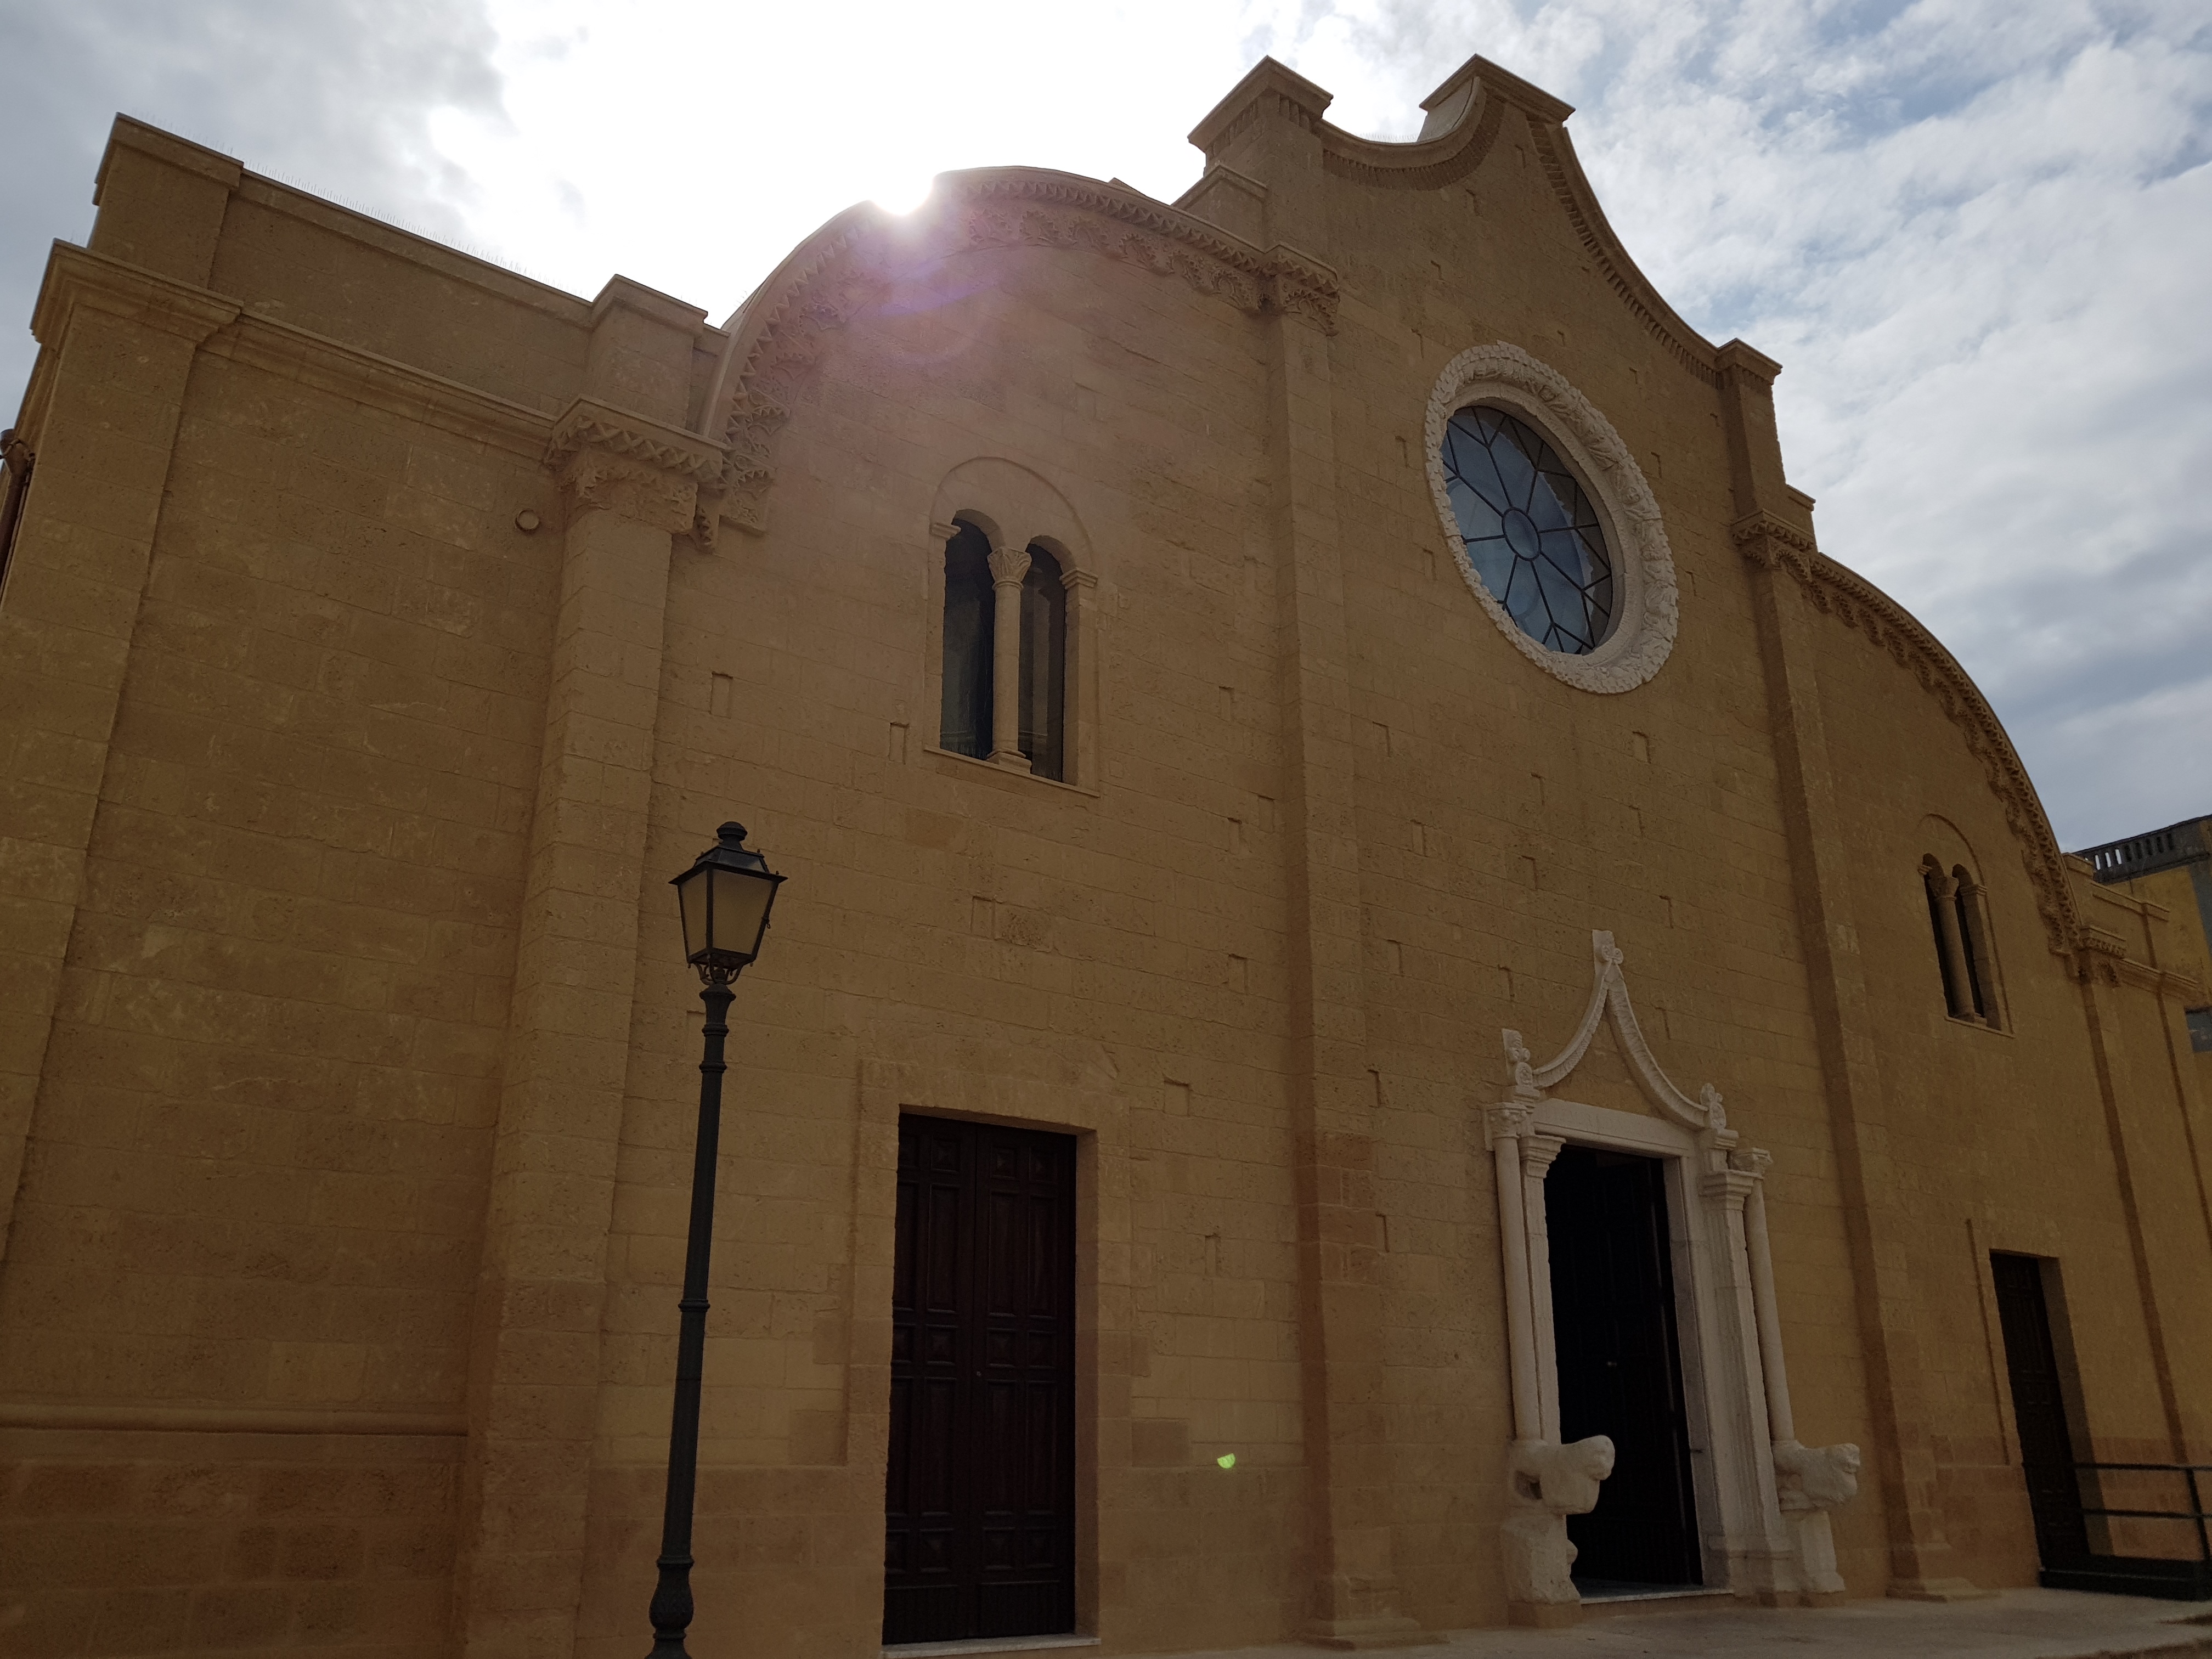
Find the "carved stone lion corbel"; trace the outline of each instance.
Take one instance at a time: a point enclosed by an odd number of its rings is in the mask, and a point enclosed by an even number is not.
[[[1782,1516],[1796,1543],[1803,1590],[1809,1597],[1841,1599],[1846,1587],[1837,1569],[1829,1512],[1856,1496],[1862,1459],[1859,1447],[1848,1443],[1808,1449],[1793,1440],[1778,1440],[1771,1447]]]
[[[1507,1596],[1516,1622],[1542,1626],[1571,1621],[1581,1600],[1570,1572],[1577,1552],[1566,1533],[1565,1516],[1591,1512],[1599,1500],[1601,1485],[1614,1468],[1615,1447],[1608,1437],[1596,1436],[1564,1445],[1536,1439],[1513,1442],[1508,1452],[1508,1514],[1501,1527]]]

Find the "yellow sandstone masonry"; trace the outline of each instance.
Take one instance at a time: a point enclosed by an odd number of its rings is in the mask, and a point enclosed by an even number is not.
[[[1626,1504],[1647,1451],[1599,1478],[1560,1389],[1595,1314],[1574,1277],[1573,1171],[1658,1160],[1695,1571],[1714,1595],[1772,1604],[1981,1594],[2039,1572],[2003,1311],[2038,1261],[2077,1458],[2212,1462],[2212,1096],[2183,1020],[2212,976],[2177,889],[2106,886],[2061,852],[2002,726],[1938,641],[1815,542],[1812,501],[1787,483],[1766,357],[1700,338],[1636,270],[1575,163],[1565,105],[1478,58],[1432,94],[1419,141],[1371,143],[1328,124],[1327,92],[1265,61],[1197,127],[1206,171],[1182,201],[1021,167],[950,174],[912,216],[855,207],[805,240],[726,324],[619,276],[588,302],[330,205],[125,118],[115,125],[88,246],[57,246],[33,323],[42,349],[15,432],[34,458],[0,605],[0,1652],[613,1659],[647,1641],[695,1124],[700,1007],[666,882],[734,817],[788,881],[734,1006],[707,1354],[691,1651],[802,1659],[872,1656],[885,1627],[886,1471],[898,1429],[901,1118],[941,1117],[1073,1136],[1072,1626],[1112,1653],[1266,1644],[1389,1647],[1452,1628],[1578,1617],[1563,1548]],[[1470,406],[1511,412],[1556,452],[1606,531],[1614,630],[1587,653],[1540,644],[1462,558],[1436,446]],[[981,753],[957,752],[962,644],[947,542],[972,531],[1060,581],[1060,714],[992,702]],[[1058,775],[999,748],[1001,714],[1061,722]],[[2158,1553],[2172,1538],[2116,1522],[2107,1553]]]

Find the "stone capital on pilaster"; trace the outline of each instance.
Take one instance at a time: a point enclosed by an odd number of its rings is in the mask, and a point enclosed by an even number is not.
[[[1770,512],[1760,511],[1745,516],[1731,526],[1731,536],[1741,555],[1758,568],[1785,570],[1805,580],[1817,555],[1817,543],[1810,533]]]
[[[1500,1139],[1519,1139],[1528,1133],[1534,1115],[1533,1109],[1526,1105],[1507,1103],[1489,1107],[1484,1113],[1486,1144],[1493,1146]]]
[[[1747,1175],[1755,1181],[1762,1181],[1774,1161],[1771,1153],[1759,1147],[1731,1151],[1727,1155],[1730,1170]]]
[[[1032,562],[1026,548],[1006,547],[993,549],[988,557],[994,584],[1000,586],[1019,586],[1026,577]]]
[[[546,465],[556,471],[574,507],[610,511],[678,535],[694,528],[700,488],[720,484],[727,456],[721,446],[641,415],[580,398],[556,421],[547,447]]]

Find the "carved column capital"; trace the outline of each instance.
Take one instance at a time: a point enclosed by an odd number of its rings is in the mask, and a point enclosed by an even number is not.
[[[592,449],[567,457],[556,474],[573,509],[608,511],[676,535],[691,528],[696,503],[696,484],[645,464]]]
[[[676,535],[694,530],[701,486],[720,484],[726,457],[722,447],[641,416],[580,398],[557,420],[549,442],[545,463],[555,470],[574,508],[610,511]]]
[[[1485,1110],[1486,1144],[1493,1147],[1499,1140],[1519,1139],[1528,1133],[1534,1115],[1533,1109],[1526,1105],[1508,1103],[1492,1106]]]
[[[1754,565],[1765,569],[1783,569],[1802,578],[1808,574],[1818,550],[1814,538],[1771,513],[1761,510],[1740,520],[1731,526],[1731,535],[1741,556]]]
[[[1762,1180],[1774,1161],[1771,1153],[1759,1147],[1730,1151],[1727,1155],[1729,1167],[1733,1170],[1742,1173],[1755,1181]]]
[[[988,557],[994,585],[998,586],[1019,586],[1025,579],[1032,562],[1027,548],[994,548]]]

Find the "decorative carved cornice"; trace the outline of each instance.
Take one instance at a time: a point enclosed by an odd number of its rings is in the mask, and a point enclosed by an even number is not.
[[[546,465],[556,467],[570,455],[588,448],[633,459],[698,483],[718,483],[722,477],[725,457],[721,447],[696,434],[667,426],[647,416],[579,398],[555,422],[548,441]]]
[[[578,506],[614,511],[676,534],[690,532],[710,552],[720,518],[708,491],[720,485],[726,472],[727,453],[714,442],[636,413],[580,397],[556,419],[546,446],[545,465],[556,471]]]
[[[2070,957],[2083,945],[2083,933],[2059,849],[2034,789],[2003,727],[1971,678],[1918,619],[1872,583],[1819,551],[1812,536],[1764,511],[1736,521],[1730,532],[1741,554],[1753,565],[1793,577],[1815,609],[1859,631],[1917,681],[1964,737],[1969,751],[1982,763],[1988,786],[1998,799],[2020,850],[2051,951]]]
[[[1632,453],[1604,415],[1560,374],[1516,345],[1500,342],[1462,350],[1445,367],[1430,396],[1425,429],[1425,467],[1436,510],[1455,562],[1474,596],[1510,642],[1537,666],[1580,690],[1608,694],[1629,691],[1651,679],[1670,654],[1679,626],[1679,592],[1660,508]],[[1581,656],[1550,650],[1518,626],[1468,561],[1450,502],[1442,456],[1446,424],[1459,409],[1487,397],[1524,404],[1585,474],[1585,481],[1604,506],[1620,562],[1622,613],[1613,636],[1595,652]]]
[[[1328,173],[1373,187],[1407,190],[1438,189],[1470,175],[1491,153],[1501,128],[1508,101],[1485,85],[1475,121],[1461,125],[1448,134],[1422,144],[1387,144],[1363,139],[1323,123],[1323,167]]]
[[[1177,276],[1199,291],[1220,297],[1249,313],[1273,311],[1304,315],[1333,331],[1340,289],[1334,270],[1281,244],[1264,252],[1206,222],[1134,192],[1070,174],[1011,168],[951,177],[971,210],[965,221],[970,246],[1028,245],[1086,248],[1160,274]]]
[[[921,225],[900,224],[865,204],[840,216],[793,253],[732,322],[730,353],[710,427],[726,444],[726,460],[714,493],[720,516],[757,534],[765,529],[764,501],[775,478],[774,444],[793,396],[826,348],[826,337],[889,293],[890,260],[912,260],[917,237],[933,238],[933,251],[1042,246],[1089,252],[1173,277],[1249,313],[1299,316],[1326,330],[1334,330],[1340,283],[1334,270],[1285,246],[1262,251],[1194,216],[1122,187],[1037,168],[994,168],[940,175],[938,198]]]
[[[1579,242],[1613,290],[1647,331],[1689,372],[1708,386],[1719,386],[1717,351],[1677,313],[1632,260],[1608,222],[1577,161],[1563,125],[1531,117],[1529,125],[1539,162]]]

